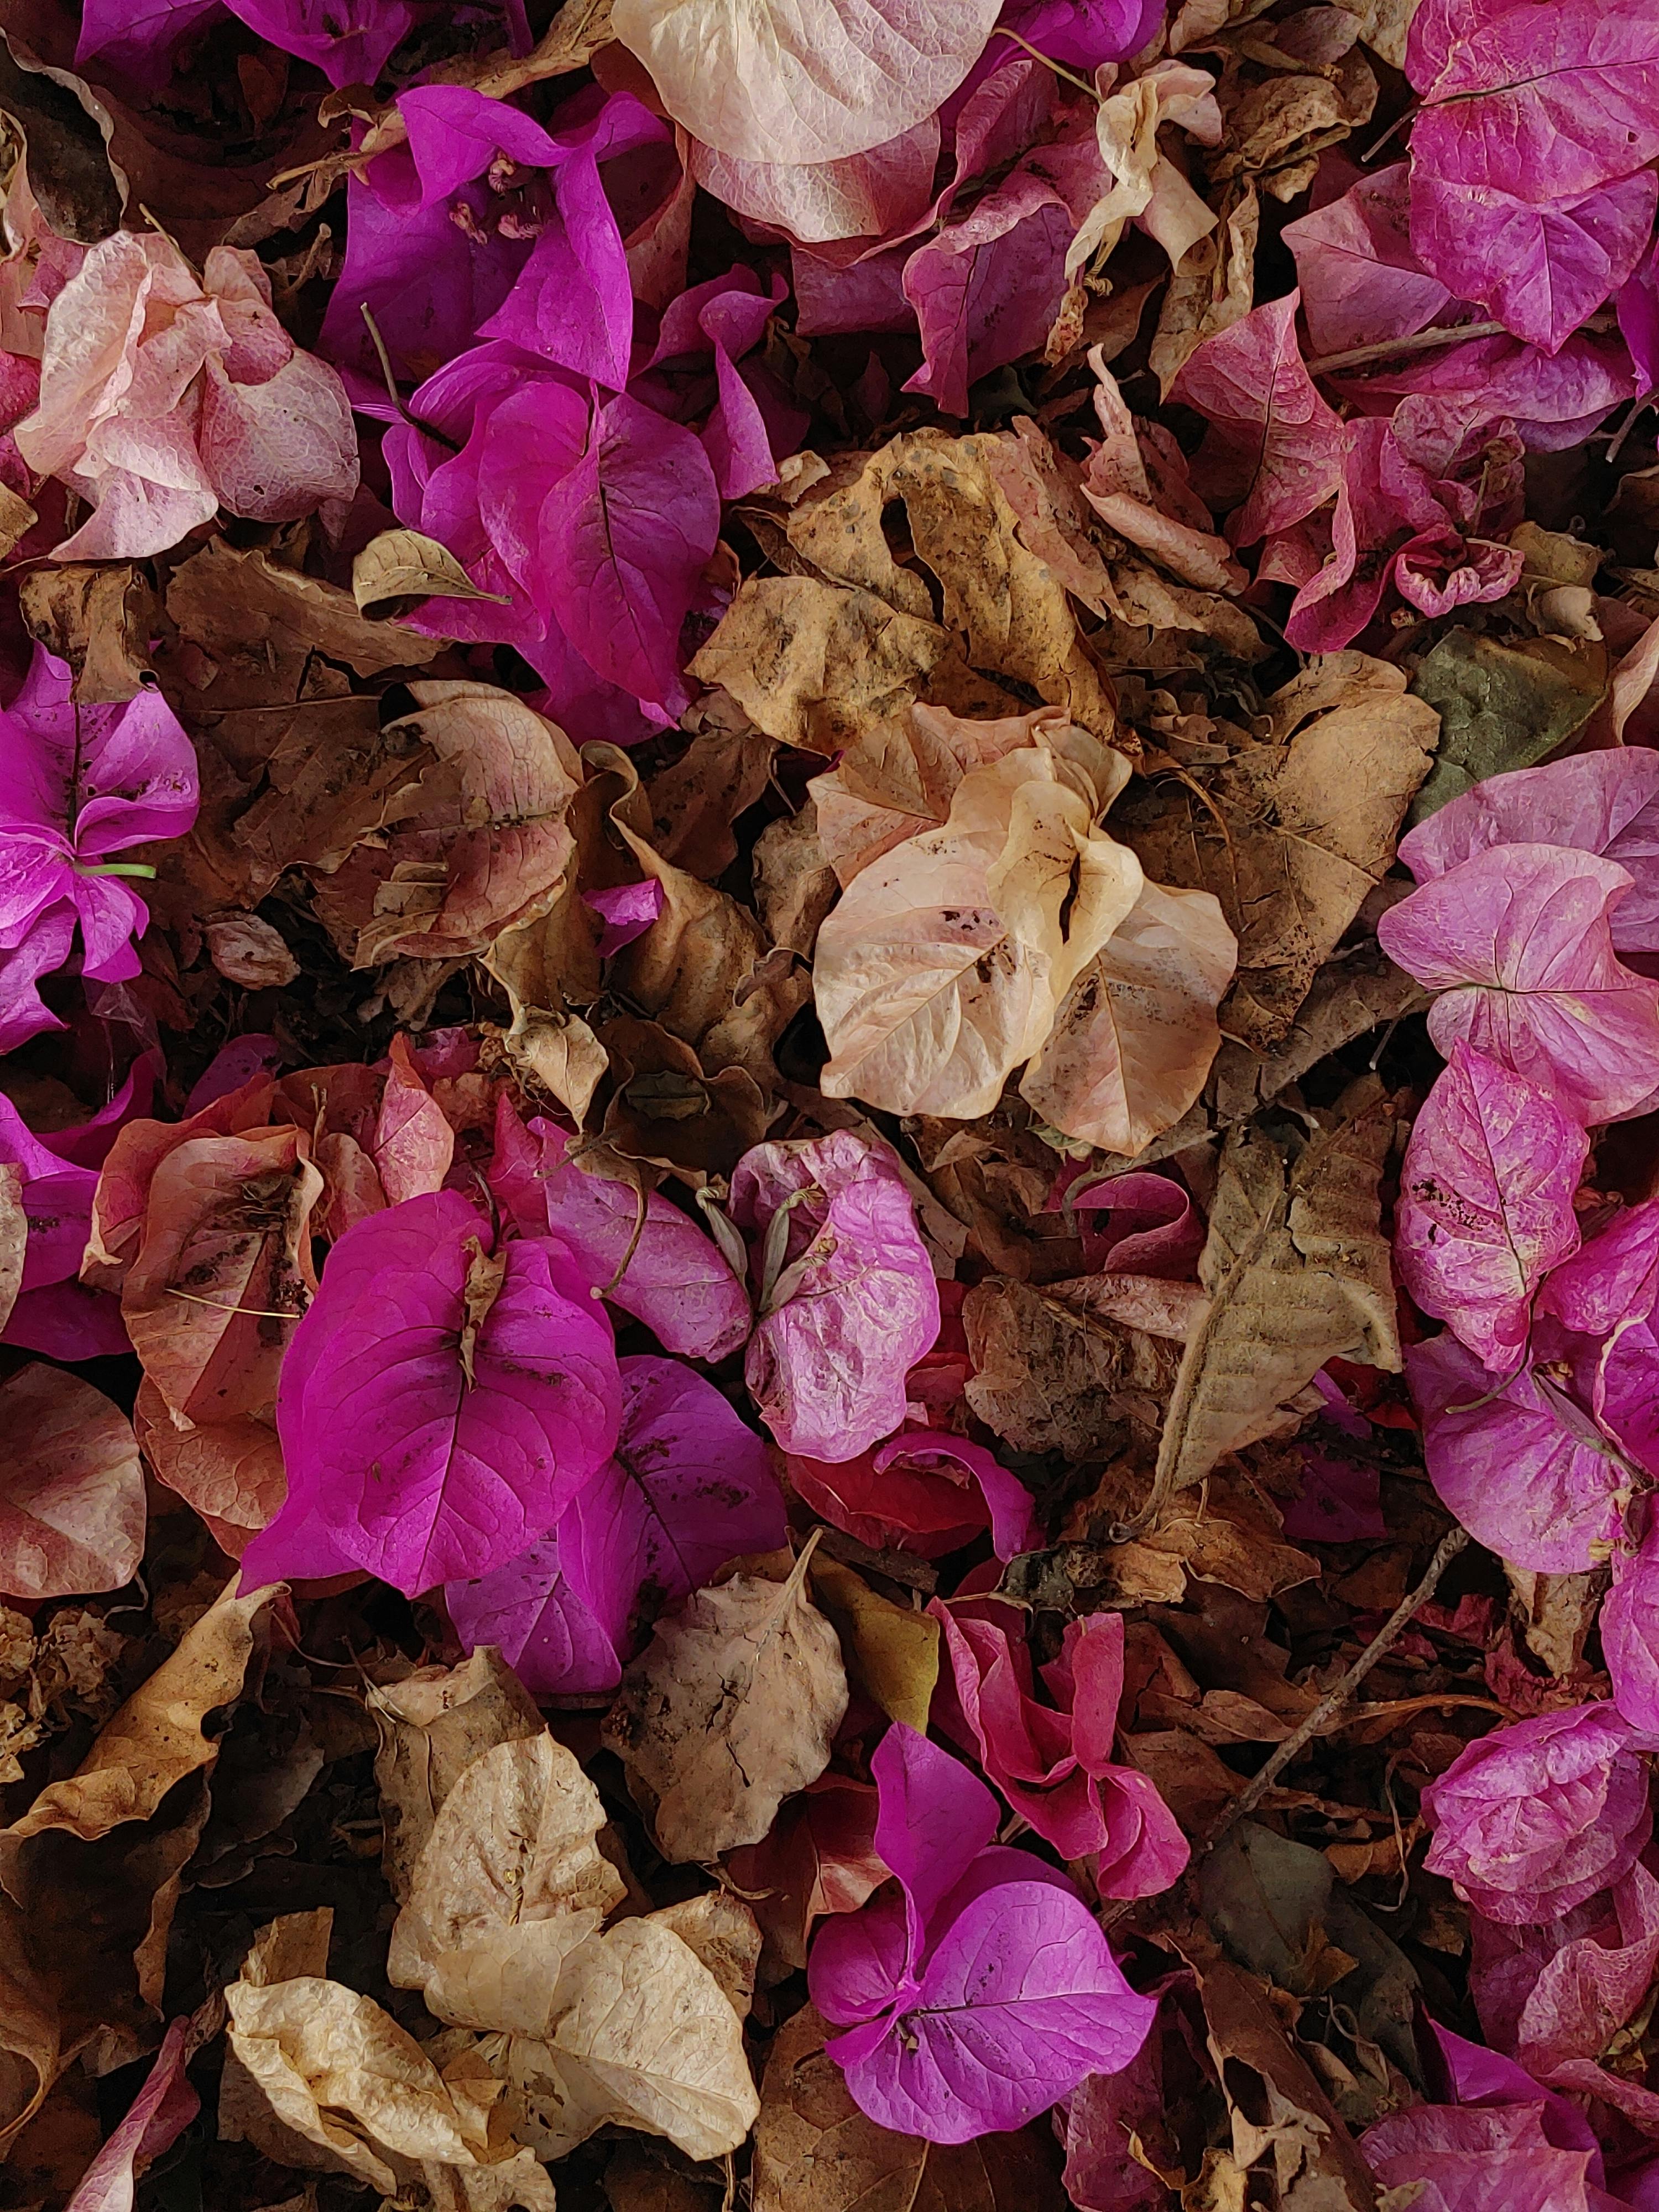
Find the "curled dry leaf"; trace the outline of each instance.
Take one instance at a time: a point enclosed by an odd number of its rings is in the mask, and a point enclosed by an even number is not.
[[[760,2109],[744,2051],[741,2022],[720,1984],[682,1938],[654,1916],[629,1920],[582,1945],[568,1960],[558,1986],[558,2014],[544,2042],[514,2037],[507,2048],[507,2063],[526,2106],[526,2134],[541,2156],[557,2158],[605,2124],[638,2128],[666,2136],[693,2159],[719,2158],[743,2142]]]
[[[112,1402],[82,1378],[43,1363],[32,1363],[0,1384],[0,1416],[8,1440],[7,1468],[0,1487],[0,1592],[30,1602],[70,1593],[119,1589],[137,1571],[143,1546],[146,1518],[143,1474],[132,1426]]]
[[[605,1724],[605,1741],[624,1759],[635,1792],[649,1809],[657,1844],[671,1862],[712,1861],[723,1850],[763,1839],[782,1800],[822,1774],[848,1702],[847,1680],[836,1631],[805,1595],[807,1553],[781,1584],[747,1574],[695,1595],[678,1615],[658,1622],[651,1644],[629,1669]]]
[[[482,1645],[458,1666],[422,1668],[398,1682],[368,1689],[366,1704],[380,1736],[374,1769],[382,1802],[385,1871],[395,1897],[407,1900],[415,1869],[440,1808],[469,1765],[497,1746],[538,1737],[544,1729],[540,1714],[514,1674],[494,1648]]]
[[[1401,1367],[1387,1243],[1380,1231],[1379,1180],[1397,1133],[1395,1106],[1371,1078],[1307,1139],[1245,1123],[1231,1132],[1224,1152],[1199,1273],[1211,1304],[1188,1343],[1164,1421],[1158,1467],[1158,1497],[1203,1480],[1221,1456],[1270,1432],[1282,1407],[1334,1357],[1347,1357],[1392,1371]]]
[[[417,530],[401,527],[381,532],[356,554],[352,563],[352,593],[359,611],[372,618],[377,610],[389,611],[395,603],[410,598],[434,598],[501,602],[501,595],[485,592],[474,584],[447,547]]]
[[[473,2113],[452,2094],[439,2071],[412,2037],[368,1997],[326,1979],[305,1974],[264,1986],[238,1981],[227,1990],[229,2047],[284,2128],[329,2154],[328,2163],[387,2196],[398,2193],[400,2174],[392,2158],[447,2166],[478,2165],[488,2145]]]
[[[414,1868],[410,1893],[393,1928],[387,1972],[395,1986],[421,1990],[430,2010],[454,2024],[537,2037],[547,2033],[562,1964],[626,1893],[625,1885],[593,1842],[606,1817],[598,1794],[569,1751],[546,1735],[499,1745],[471,1761],[443,1802]]]
[[[238,1595],[234,1580],[184,1635],[179,1645],[107,1723],[74,1775],[48,1784],[7,1833],[19,1840],[62,1829],[85,1841],[95,1840],[121,1823],[149,1820],[175,1784],[215,1764],[220,1744],[203,1729],[208,1716],[239,1699],[269,1609],[285,1595],[279,1584]]]
[[[1120,833],[1135,848],[1149,876],[1166,884],[1213,890],[1238,944],[1238,978],[1220,1013],[1226,1034],[1259,1050],[1281,1042],[1315,976],[1390,865],[1405,809],[1429,771],[1437,727],[1432,710],[1407,691],[1401,672],[1355,652],[1327,656],[1268,701],[1268,741],[1244,743],[1215,771],[1199,770],[1191,782],[1171,780],[1150,801],[1125,806]]]

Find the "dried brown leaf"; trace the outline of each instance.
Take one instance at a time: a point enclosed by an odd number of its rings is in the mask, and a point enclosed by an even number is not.
[[[1226,1035],[1261,1051],[1283,1042],[1316,973],[1392,863],[1399,827],[1410,800],[1429,770],[1437,726],[1433,711],[1406,691],[1403,672],[1353,651],[1326,657],[1269,700],[1266,741],[1243,743],[1222,769],[1194,771],[1202,798],[1186,781],[1167,781],[1154,793],[1121,809],[1118,827],[1155,882],[1214,892],[1238,941],[1239,975],[1218,1017]]]
[[[836,1632],[805,1595],[806,1554],[782,1584],[746,1574],[694,1595],[679,1614],[659,1620],[647,1649],[629,1667],[605,1727],[605,1741],[624,1759],[635,1795],[650,1811],[658,1846],[672,1863],[712,1862],[722,1850],[762,1840],[781,1801],[822,1773],[848,1701],[847,1680]]]
[[[300,1129],[286,1127],[190,1138],[167,1152],[150,1178],[141,1243],[121,1287],[123,1319],[148,1376],[180,1425],[261,1416],[273,1407],[283,1353],[316,1287],[310,1221],[325,1185]]]
[[[726,1889],[713,1889],[658,1910],[647,1917],[680,1938],[713,1976],[740,2021],[747,2021],[751,2011],[763,1938],[757,1916],[748,1905]]]
[[[214,675],[213,704],[264,706],[300,699],[314,657],[334,661],[363,677],[422,666],[444,649],[444,642],[364,616],[348,592],[280,563],[258,549],[240,550],[217,537],[174,569],[167,589],[167,612],[182,637],[206,657]]]
[[[973,1370],[965,1389],[970,1407],[994,1431],[1020,1451],[1058,1450],[1071,1461],[1098,1456],[1122,1440],[1135,1407],[1127,1399],[1161,1399],[1172,1382],[1176,1358],[1170,1343],[1102,1317],[1090,1319],[1059,1300],[1018,1281],[990,1281],[969,1290],[962,1310]]]
[[[1187,1347],[1164,1423],[1157,1485],[1160,1498],[1202,1480],[1222,1455],[1270,1432],[1282,1408],[1332,1357],[1345,1356],[1395,1371],[1401,1367],[1388,1244],[1380,1230],[1379,1180],[1396,1134],[1395,1109],[1374,1080],[1357,1089],[1305,1141],[1249,1122],[1233,1129],[1224,1152],[1199,1272],[1211,1305]]]
[[[111,703],[129,700],[155,679],[149,650],[156,617],[155,594],[143,571],[131,562],[88,565],[73,563],[34,570],[19,581],[19,601],[25,624],[33,636],[74,671],[73,696],[79,704]]]
[[[239,1596],[236,1577],[189,1630],[174,1651],[124,1705],[100,1733],[74,1775],[48,1784],[5,1835],[18,1841],[59,1829],[86,1842],[101,1838],[122,1823],[149,1820],[177,1783],[213,1765],[220,1746],[203,1730],[207,1716],[240,1698],[270,1606],[284,1594],[279,1583]]]
[[[819,931],[813,969],[814,997],[831,1056],[818,1080],[826,1097],[854,1097],[887,1110],[969,1118],[992,1111],[1010,1074],[1043,1045],[1062,994],[1132,910],[1143,884],[1140,866],[1128,848],[1092,825],[1122,760],[1080,732],[1094,758],[1080,767],[1061,749],[1070,729],[1043,730],[961,779],[943,826],[908,839],[861,867]]]
[[[206,939],[213,966],[220,975],[247,989],[280,988],[296,980],[301,967],[279,932],[270,924],[252,913],[238,913],[217,917],[207,924]]]
[[[823,2051],[829,2027],[810,2004],[794,2014],[775,2037],[767,2063],[754,2151],[753,2212],[911,2212],[929,2152],[926,2142],[884,2130],[866,2117],[854,2103],[841,2069]]]

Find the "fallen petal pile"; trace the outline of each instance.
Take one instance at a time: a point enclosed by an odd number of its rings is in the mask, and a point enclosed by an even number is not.
[[[1659,2212],[1659,12],[1638,0],[15,0],[0,33],[0,2212]]]

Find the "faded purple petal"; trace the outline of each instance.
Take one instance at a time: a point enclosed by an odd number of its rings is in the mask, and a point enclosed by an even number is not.
[[[1421,1419],[1426,1468],[1439,1498],[1479,1541],[1520,1567],[1540,1573],[1571,1573],[1589,1570],[1617,1543],[1632,1477],[1618,1453],[1591,1421],[1549,1377],[1524,1367],[1504,1383],[1449,1332],[1406,1352],[1407,1376]]]
[[[565,1572],[559,1532],[541,1539],[517,1558],[476,1579],[448,1582],[443,1589],[446,1605],[464,1650],[470,1652],[482,1644],[495,1644],[532,1696],[580,1695],[607,1692],[621,1681],[622,1661],[605,1625],[572,1587]],[[568,1531],[571,1520],[568,1513],[559,1526]]]
[[[846,1131],[818,1139],[757,1146],[739,1162],[732,1179],[732,1217],[760,1237],[761,1316],[748,1351],[744,1377],[769,1427],[786,1452],[833,1463],[848,1460],[898,1428],[905,1417],[907,1371],[939,1335],[940,1304],[931,1261],[915,1224],[913,1200],[897,1168],[865,1140]],[[775,1217],[787,1204],[782,1249],[773,1252]]]
[[[1577,1251],[1581,1238],[1572,1200],[1589,1152],[1589,1135],[1532,1083],[1459,1041],[1415,1121],[1402,1165],[1396,1215],[1395,1257],[1404,1285],[1422,1310],[1444,1321],[1490,1369],[1506,1371],[1522,1357],[1528,1338],[1532,1297],[1546,1273]]]
[[[1563,846],[1601,856],[1627,869],[1633,881],[1612,908],[1612,939],[1619,951],[1659,949],[1659,752],[1639,745],[1580,753],[1559,761],[1490,777],[1443,806],[1402,839],[1398,854],[1421,884],[1447,873],[1462,861],[1493,845],[1532,842]]]
[[[1443,1053],[1460,1037],[1538,1085],[1585,1124],[1610,1120],[1640,1107],[1659,1087],[1659,987],[1621,966],[1613,949],[1610,915],[1633,881],[1628,871],[1608,860],[1547,844],[1510,843],[1481,851],[1421,887],[1381,917],[1377,939],[1392,959],[1440,994],[1429,1015],[1430,1035]]]

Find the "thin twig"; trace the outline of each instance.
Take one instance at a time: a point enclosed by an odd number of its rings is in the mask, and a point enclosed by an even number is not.
[[[1043,52],[1017,33],[999,26],[992,35],[1007,39],[1061,79],[1083,92],[1099,104],[1100,95],[1093,85]]]
[[[1354,1697],[1363,1681],[1433,1594],[1449,1563],[1470,1540],[1466,1529],[1455,1526],[1442,1539],[1420,1582],[1403,1598],[1376,1636],[1297,1727],[1280,1743],[1200,1846],[1200,1855],[1213,1848],[1235,1824],[1249,1816],[1296,1757]]]
[[[1309,374],[1316,376],[1332,374],[1376,361],[1401,356],[1457,343],[1505,334],[1506,326],[1494,319],[1458,326],[1437,326],[1404,337],[1322,357],[1306,364]]]

